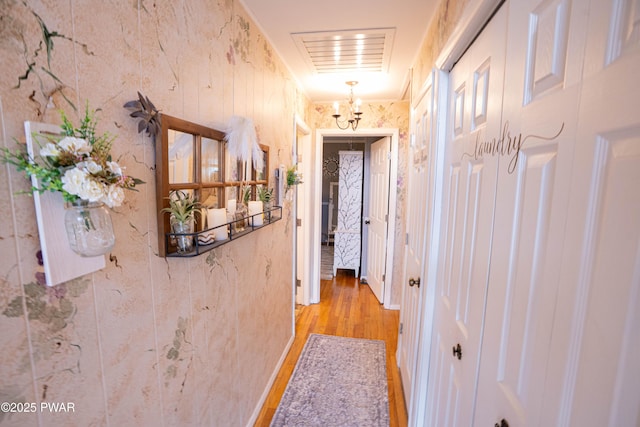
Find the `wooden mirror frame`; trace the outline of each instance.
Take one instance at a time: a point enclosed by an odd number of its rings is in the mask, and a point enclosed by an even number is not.
[[[163,257],[172,252],[170,248],[166,247],[166,234],[172,232],[170,224],[170,215],[161,211],[169,206],[169,197],[172,190],[190,190],[194,192],[199,201],[203,190],[218,190],[218,207],[226,207],[228,188],[239,188],[243,185],[252,187],[252,198],[256,197],[256,186],[263,185],[268,187],[269,170],[269,146],[259,144],[265,156],[264,173],[264,179],[258,179],[256,170],[251,167],[251,177],[247,180],[228,180],[225,166],[232,163],[227,159],[225,136],[224,132],[171,116],[162,114],[160,140],[156,142],[156,199],[158,243],[158,256]],[[169,129],[193,135],[195,139],[193,153],[193,182],[183,183],[169,183]],[[202,168],[201,143],[203,137],[220,142],[218,154],[219,162],[219,180],[214,182],[203,182],[202,177]],[[197,226],[194,232],[203,231],[201,215],[197,215],[196,220]],[[238,171],[242,170],[243,163],[237,162]]]

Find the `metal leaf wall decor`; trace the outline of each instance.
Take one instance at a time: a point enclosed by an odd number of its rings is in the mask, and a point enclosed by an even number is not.
[[[159,112],[155,107],[148,97],[144,96],[139,92],[137,92],[139,98],[128,102],[124,104],[124,108],[132,111],[130,115],[131,117],[139,119],[138,126],[138,131],[139,133],[145,130],[150,137],[154,137],[161,131],[161,116]]]

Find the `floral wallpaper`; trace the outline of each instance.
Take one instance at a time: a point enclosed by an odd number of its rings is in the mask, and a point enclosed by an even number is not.
[[[60,124],[60,109],[76,124],[86,104],[98,111],[98,131],[115,135],[112,153],[131,175],[146,181],[137,192],[127,192],[124,203],[111,211],[117,241],[102,270],[49,289],[41,285],[43,271],[38,255],[40,248],[32,198],[19,193],[29,188],[29,182],[12,167],[0,164],[0,254],[0,377],[0,401],[38,405],[36,413],[0,412],[0,425],[246,425],[258,407],[259,400],[291,336],[292,297],[291,292],[292,223],[290,206],[284,206],[284,220],[198,257],[187,259],[157,257],[154,140],[137,132],[137,123],[122,106],[143,92],[163,113],[223,130],[231,115],[246,115],[255,121],[259,142],[270,146],[271,164],[291,164],[291,120],[295,113],[307,118],[312,108],[277,55],[237,0],[170,2],[71,0],[67,2],[0,0],[0,146],[15,149],[25,140],[23,124],[25,120]],[[41,404],[67,404],[64,411],[40,410]]]
[[[465,9],[472,3],[477,2],[477,0],[442,0],[438,7],[427,31],[415,63],[412,65],[412,99],[416,99],[420,94],[423,84],[435,65],[435,61],[453,32]]]

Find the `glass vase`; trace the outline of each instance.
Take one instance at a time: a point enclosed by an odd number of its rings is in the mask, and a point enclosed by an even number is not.
[[[194,223],[191,219],[191,221],[181,222],[176,221],[171,224],[173,233],[175,233],[174,237],[177,247],[177,252],[180,254],[184,254],[189,253],[193,251],[193,246],[194,236],[191,234],[189,234],[194,232]]]
[[[245,230],[248,224],[247,223],[248,210],[246,205],[243,203],[238,203],[235,214],[235,219],[234,228],[236,232],[241,232]]]
[[[65,226],[69,243],[72,250],[78,254],[85,257],[92,257],[101,255],[110,251],[113,247],[115,243],[115,237],[109,211],[103,203],[79,200],[66,205],[65,220]]]
[[[265,217],[267,222],[270,222],[271,220],[271,209],[272,209],[274,205],[273,201],[263,201],[263,212],[265,212]]]

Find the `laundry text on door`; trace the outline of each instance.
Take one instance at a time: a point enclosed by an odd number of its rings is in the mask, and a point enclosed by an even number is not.
[[[548,137],[532,134],[524,136],[520,133],[512,135],[509,129],[509,122],[506,121],[499,138],[495,138],[488,140],[481,140],[481,134],[479,131],[476,136],[475,145],[473,153],[465,152],[462,157],[467,156],[471,157],[477,160],[487,155],[492,156],[507,156],[511,158],[508,167],[508,173],[510,174],[514,172],[517,165],[520,151],[528,139],[535,139],[551,141],[559,137],[564,128],[564,121],[561,125],[559,130],[555,135]]]

